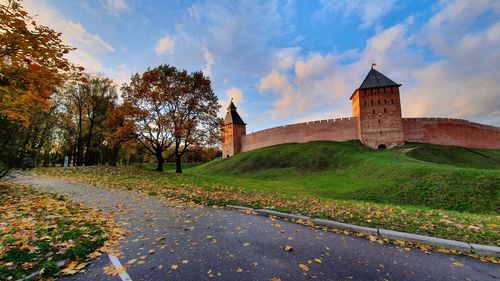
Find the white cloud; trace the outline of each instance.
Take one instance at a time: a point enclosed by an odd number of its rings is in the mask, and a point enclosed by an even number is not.
[[[46,25],[62,33],[62,38],[65,43],[86,51],[90,51],[98,53],[101,52],[115,52],[114,48],[97,34],[90,33],[79,23],[64,19],[54,8],[50,6],[44,1],[31,1],[33,0],[23,2],[26,9],[30,14],[34,16],[35,21],[41,24]]]
[[[473,28],[473,23],[486,13],[500,14],[500,1],[481,1],[477,3],[458,0],[441,4],[435,14],[421,30],[412,34],[408,32],[412,19],[380,31],[366,42],[364,49],[360,51],[351,50],[341,54],[333,53],[326,54],[312,53],[306,56],[294,56],[293,63],[287,62],[289,69],[283,69],[283,65],[277,60],[274,68],[261,78],[259,88],[260,93],[273,93],[274,106],[267,114],[272,118],[289,118],[289,120],[303,120],[314,114],[324,116],[324,107],[333,108],[339,104],[344,105],[331,111],[331,117],[338,117],[334,113],[348,113],[351,105],[348,99],[353,91],[357,88],[368,71],[372,61],[376,62],[379,70],[395,81],[404,84],[401,88],[403,111],[404,116],[429,116],[462,118],[500,126],[500,100],[496,82],[500,80],[498,68],[500,64],[500,54],[497,49],[500,44],[500,20],[492,21],[482,29]],[[433,62],[424,62],[422,52],[431,51],[438,58]],[[351,63],[345,65],[338,63],[347,57]]]
[[[337,15],[341,14],[344,20],[355,18],[359,18],[361,22],[359,26],[361,28],[367,28],[373,26],[378,20],[391,11],[396,1],[397,0],[341,0],[335,1],[325,0],[321,0],[321,9],[318,13],[319,17],[324,20],[328,18],[332,18],[332,14]]]
[[[129,11],[129,7],[125,1],[126,0],[105,0],[100,2],[105,6],[105,8],[113,14],[116,15],[120,13],[125,11]]]
[[[69,60],[82,66],[90,72],[98,72],[104,69],[102,64],[98,58],[99,53],[114,52],[114,48],[97,34],[90,33],[80,24],[63,18],[56,9],[51,6],[45,1],[26,1],[22,3],[30,15],[33,15],[36,22],[50,27],[57,31],[62,33],[62,41],[69,45],[76,47],[77,50],[70,52],[67,56]]]
[[[247,116],[248,114],[244,107],[244,98],[243,91],[240,89],[235,87],[231,87],[225,91],[225,96],[223,99],[218,102],[220,102],[222,106],[220,110],[219,111],[219,115],[221,116],[225,116],[228,107],[230,102],[233,101],[233,102],[237,108],[239,114],[243,117]]]
[[[115,50],[110,44],[106,42],[97,34],[92,34],[86,31],[84,27],[81,24],[72,22],[73,21],[60,20],[60,23],[63,27],[61,31],[63,35],[63,38],[67,38],[69,42],[74,42],[75,45],[79,45],[84,46],[89,49],[95,52],[114,52]]]
[[[155,50],[156,54],[160,55],[167,54],[173,54],[174,49],[175,45],[175,41],[168,35],[166,35],[158,41]]]
[[[359,85],[371,66],[371,62],[375,61],[381,65],[398,69],[401,75],[396,75],[395,79],[404,75],[411,66],[415,64],[409,56],[405,54],[409,41],[404,36],[406,29],[403,25],[396,25],[377,34],[368,41],[364,50],[360,53],[350,50],[341,54],[330,53],[324,55],[320,53],[312,53],[307,56],[285,56],[281,54],[291,52],[286,49],[282,52],[276,52],[275,67],[259,81],[259,89],[261,93],[271,92],[275,99],[273,108],[267,114],[272,118],[296,118],[303,119],[325,105],[331,108],[339,102],[344,105],[336,109],[337,112],[348,112],[350,107],[349,98],[355,88]],[[355,59],[355,62],[348,65],[340,65],[339,61],[344,58]],[[290,69],[284,69],[283,65],[288,65]],[[284,56],[286,64],[282,63]],[[398,58],[397,62],[392,58]]]
[[[215,59],[214,55],[210,52],[206,46],[204,46],[202,50],[203,50],[203,57],[205,61],[205,67],[204,65],[202,72],[203,70],[204,75],[209,77],[212,76],[212,67],[215,63]]]
[[[474,23],[485,14],[492,13],[498,18],[500,14],[500,1],[479,1],[473,2],[460,0],[446,3],[430,20],[426,28],[428,41],[431,50],[440,55],[440,60],[415,70],[414,75],[416,84],[406,90],[404,109],[407,115],[418,116],[438,116],[463,118],[496,125],[500,125],[500,105],[499,92],[495,82],[500,81],[500,73],[497,68],[500,63],[500,54],[497,49],[500,44],[500,20],[493,21],[480,30],[474,29]]]

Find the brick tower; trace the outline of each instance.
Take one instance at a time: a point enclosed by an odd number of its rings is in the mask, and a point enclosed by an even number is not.
[[[227,158],[241,152],[241,137],[246,135],[246,125],[242,119],[237,112],[236,107],[231,100],[229,107],[227,109],[227,113],[224,120],[224,124],[222,128],[222,137],[223,143],[222,154],[222,158]]]
[[[381,73],[376,70],[372,67],[368,74],[358,89],[355,90],[350,99],[352,103],[353,116],[357,118],[359,138],[361,142],[370,147],[376,149],[382,149],[404,144],[404,138],[399,89],[401,85],[396,83]]]

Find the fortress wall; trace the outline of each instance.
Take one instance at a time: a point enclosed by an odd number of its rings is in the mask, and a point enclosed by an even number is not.
[[[419,142],[443,145],[450,145],[474,148],[485,148],[500,149],[500,128],[498,127],[475,123],[460,119],[442,118],[403,118],[403,122],[405,141],[414,142]]]
[[[242,145],[241,150],[243,152],[278,144],[291,143],[300,143],[323,140],[334,141],[344,141],[358,139],[357,119],[354,117],[349,118],[340,118],[307,122],[293,124],[271,128],[260,131],[243,136],[241,140]]]

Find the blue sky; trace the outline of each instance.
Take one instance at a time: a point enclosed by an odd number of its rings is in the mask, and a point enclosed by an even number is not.
[[[403,115],[408,117],[417,116],[451,117],[500,126],[500,90],[497,86],[500,76],[500,0],[414,1],[381,0],[293,1],[203,1],[117,0],[71,1],[25,0],[24,4],[29,12],[36,15],[37,21],[63,33],[64,40],[79,49],[68,56],[71,60],[84,66],[90,72],[111,76],[119,84],[127,82],[131,74],[165,63],[190,71],[202,70],[213,81],[213,88],[224,108],[220,113],[222,117],[232,96],[250,132],[286,123],[351,116],[350,95],[359,85],[374,61],[379,71],[401,84]]]

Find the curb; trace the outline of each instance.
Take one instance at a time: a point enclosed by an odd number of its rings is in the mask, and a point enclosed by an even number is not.
[[[254,211],[254,209],[249,207],[240,206],[234,205],[227,205],[224,207],[235,210],[253,211]]]
[[[380,237],[409,242],[417,242],[429,245],[455,250],[461,251],[465,253],[473,253],[481,256],[500,257],[500,247],[470,243],[471,244],[459,241],[433,237],[429,236],[409,233],[389,230],[366,227],[329,220],[321,219],[312,219],[306,216],[291,214],[265,209],[255,209],[248,207],[232,205],[227,205],[226,208],[236,210],[253,211],[261,215],[270,215],[283,218],[310,221],[316,225],[339,229],[343,229],[355,232],[371,235],[376,235]]]
[[[305,221],[310,220],[310,218],[306,216],[292,214],[275,211],[266,209],[255,209],[254,211],[262,215],[271,215],[284,218],[291,219],[303,220]]]
[[[378,229],[360,226],[343,223],[339,222],[321,219],[313,219],[312,222],[317,225],[326,226],[331,228],[344,229],[352,231],[357,232],[373,235],[378,235]]]

